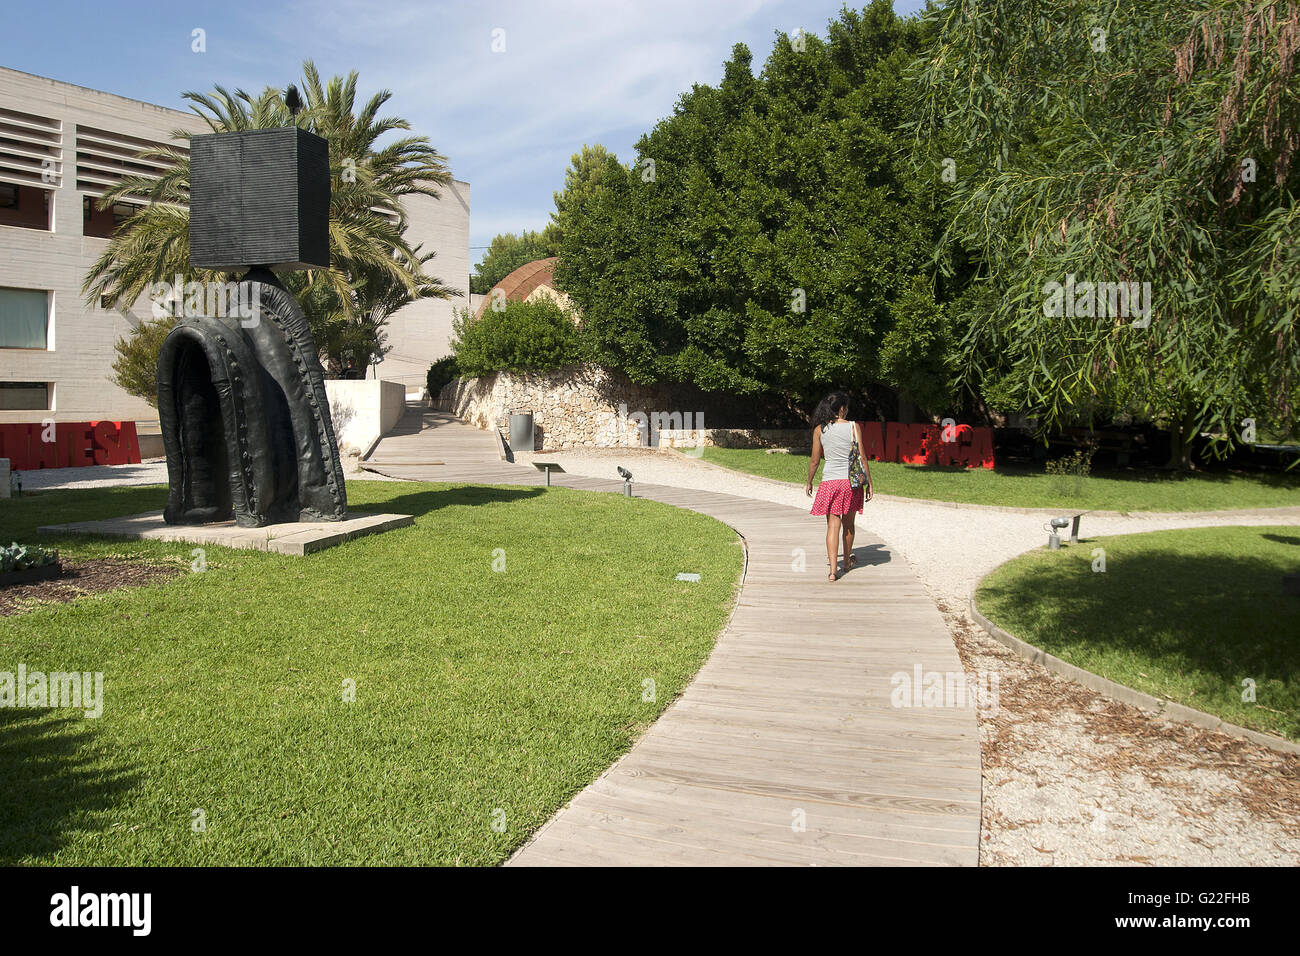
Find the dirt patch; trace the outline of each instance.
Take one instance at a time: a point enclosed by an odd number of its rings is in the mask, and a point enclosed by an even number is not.
[[[30,611],[49,603],[65,603],[84,596],[147,585],[182,574],[183,568],[163,566],[125,559],[107,558],[72,562],[64,560],[62,577],[56,579],[0,587],[0,616],[10,616]]]

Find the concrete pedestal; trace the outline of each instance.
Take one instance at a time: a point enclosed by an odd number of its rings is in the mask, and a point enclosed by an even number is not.
[[[240,528],[232,521],[196,526],[166,525],[161,510],[112,519],[39,527],[38,534],[81,534],[128,539],[169,541],[259,550],[302,557],[354,538],[412,525],[415,519],[410,515],[357,513],[341,521],[310,523],[303,522],[269,525],[258,528]]]

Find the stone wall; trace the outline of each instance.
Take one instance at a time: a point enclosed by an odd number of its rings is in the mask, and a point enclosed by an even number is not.
[[[628,381],[624,376],[596,368],[584,367],[548,373],[515,374],[503,372],[481,378],[456,380],[446,385],[438,397],[438,406],[480,429],[495,429],[508,441],[510,412],[531,411],[534,417],[535,448],[542,450],[589,447],[645,446],[670,447],[697,447],[701,444],[723,447],[771,447],[808,448],[809,441],[807,429],[741,429],[708,427],[707,409],[682,407],[692,402],[671,386],[643,386]]]
[[[742,429],[707,428],[686,430],[660,430],[658,447],[681,448],[696,447],[700,445],[727,448],[776,448],[794,451],[808,451],[811,446],[811,428],[795,429]]]
[[[507,440],[511,412],[533,412],[536,449],[591,447],[610,447],[639,444],[636,420],[619,419],[620,403],[633,410],[646,406],[652,407],[662,398],[652,387],[638,386],[598,369],[580,368],[549,373],[498,373],[480,378],[454,380],[440,392],[441,406],[477,428],[497,430]]]

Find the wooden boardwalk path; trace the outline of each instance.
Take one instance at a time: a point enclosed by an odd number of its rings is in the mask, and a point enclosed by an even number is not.
[[[735,613],[697,677],[622,759],[579,794],[510,859],[509,865],[976,865],[980,832],[981,773],[977,720],[971,707],[893,707],[890,702],[894,674],[958,674],[963,670],[949,632],[931,599],[907,566],[870,532],[870,504],[861,520],[855,546],[860,566],[832,585],[825,580],[824,520],[787,506],[717,493],[635,483],[634,494],[711,515],[733,527],[747,542],[747,568]],[[367,466],[386,475],[420,480],[502,484],[543,484],[541,472],[500,459],[501,441],[446,414],[410,407],[400,427],[379,443]],[[622,482],[557,474],[552,483],[574,488],[622,493]],[[806,554],[806,571],[793,570],[799,548]]]

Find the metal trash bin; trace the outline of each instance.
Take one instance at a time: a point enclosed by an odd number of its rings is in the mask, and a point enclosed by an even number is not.
[[[509,418],[509,447],[512,452],[534,452],[534,425],[532,411],[527,411],[512,411]]]

